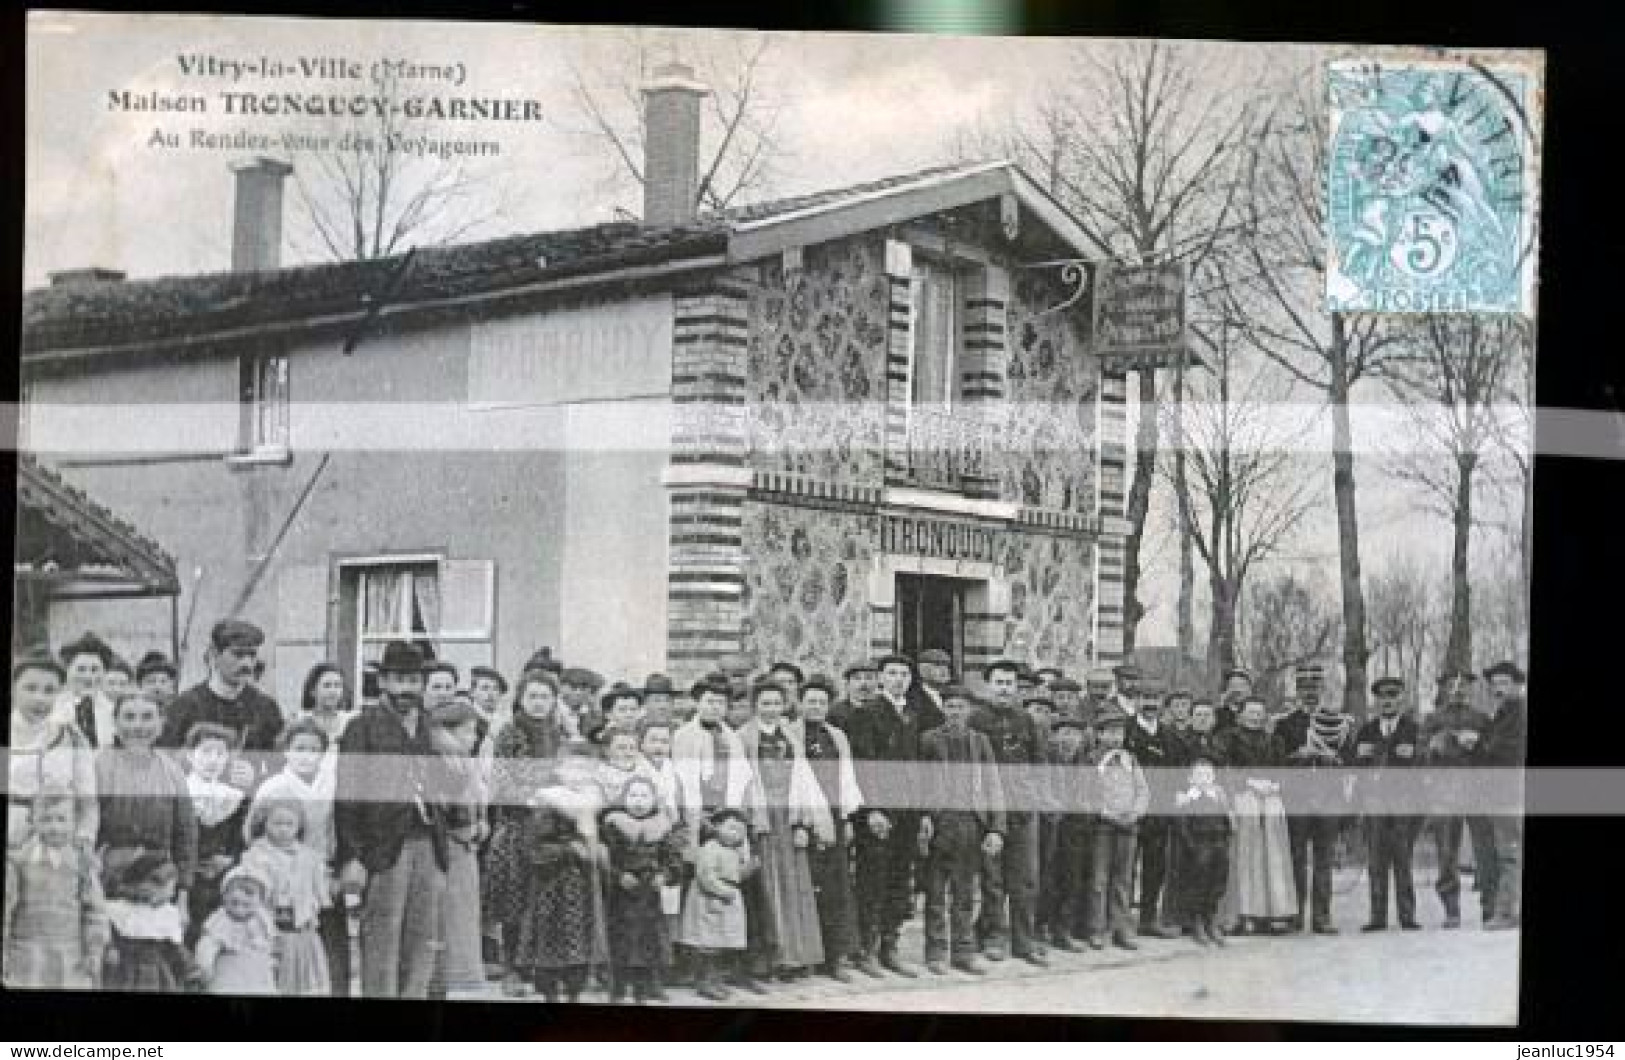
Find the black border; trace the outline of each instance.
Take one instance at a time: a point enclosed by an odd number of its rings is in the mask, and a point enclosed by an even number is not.
[[[1609,870],[1623,833],[1616,818],[1535,819],[1529,823],[1520,1028],[1514,1031],[1332,1024],[660,1009],[486,1004],[261,1001],[3,993],[0,1002],[10,1037],[40,1040],[480,1039],[575,1040],[850,1038],[910,1039],[1297,1040],[1358,1037],[1385,1040],[1456,1038],[1575,1042],[1619,1037],[1617,956],[1625,950],[1618,877]],[[1542,406],[1625,413],[1625,366],[1616,337],[1618,260],[1618,180],[1606,161],[1617,122],[1619,19],[1582,18],[1547,0],[1486,5],[1360,0],[1335,7],[1284,0],[1251,3],[1139,2],[1069,4],[1017,0],[1018,23],[1030,34],[1139,36],[1535,47],[1548,49],[1538,393]],[[1625,596],[1618,554],[1625,537],[1610,518],[1608,500],[1625,496],[1625,460],[1540,458],[1537,467],[1531,766],[1625,765],[1617,684],[1607,662],[1617,656],[1615,611]],[[774,29],[866,30],[884,28],[888,5],[833,2],[802,6],[579,4],[349,0],[344,2],[235,0],[237,14],[686,25]],[[0,29],[0,103],[7,191],[0,215],[0,333],[11,337],[13,354],[0,358],[4,399],[15,400],[22,266],[23,10],[8,5]],[[165,3],[170,11],[223,11],[221,4]],[[14,455],[0,454],[0,474],[14,474]],[[87,3],[57,6],[120,10],[118,5]]]

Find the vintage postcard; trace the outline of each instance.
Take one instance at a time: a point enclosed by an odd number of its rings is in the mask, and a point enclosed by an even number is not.
[[[1185,41],[826,34],[48,12],[27,23],[26,214],[4,944],[7,989],[1508,1025],[1517,1022],[1543,58],[1539,53]]]

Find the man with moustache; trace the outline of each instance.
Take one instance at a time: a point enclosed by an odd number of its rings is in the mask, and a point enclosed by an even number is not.
[[[998,857],[991,857],[982,878],[981,940],[983,956],[996,961],[1011,956],[1042,968],[1049,965],[1035,931],[1039,862],[1039,812],[1049,804],[1037,771],[1047,762],[1047,748],[1020,700],[1017,663],[1002,659],[988,665],[982,672],[987,691],[986,703],[971,716],[970,725],[987,737],[998,766],[1005,798],[1006,835]]]
[[[210,673],[208,679],[178,695],[170,704],[158,745],[178,753],[185,747],[187,736],[196,724],[207,722],[223,726],[235,734],[238,754],[233,758],[227,778],[233,786],[250,791],[272,768],[271,757],[285,724],[283,712],[275,701],[253,685],[265,634],[256,626],[244,621],[229,619],[217,622],[211,631],[207,659]]]
[[[346,892],[363,895],[360,939],[363,992],[366,997],[427,998],[439,940],[448,861],[445,804],[455,791],[454,779],[432,744],[424,696],[424,659],[420,648],[406,641],[387,644],[380,662],[380,702],[350,722],[341,738],[335,798],[336,864],[341,865],[340,882]]]

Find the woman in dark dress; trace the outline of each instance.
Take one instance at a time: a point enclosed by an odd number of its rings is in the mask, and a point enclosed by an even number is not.
[[[592,970],[606,967],[608,952],[602,882],[606,858],[596,822],[602,807],[596,776],[596,760],[586,742],[572,741],[561,748],[554,784],[541,790],[521,829],[521,851],[528,869],[527,896],[512,960],[513,966],[530,971],[536,989],[547,1000],[578,1000]]]
[[[549,781],[554,760],[565,734],[557,704],[557,679],[545,671],[530,671],[519,680],[511,721],[496,737],[491,765],[490,818],[493,834],[480,869],[484,934],[499,939],[508,959],[503,991],[513,997],[525,991],[520,969],[512,963],[512,956],[528,906],[530,868],[523,849],[524,828],[528,815],[527,804]]]

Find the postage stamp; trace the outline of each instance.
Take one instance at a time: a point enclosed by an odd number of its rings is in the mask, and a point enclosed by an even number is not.
[[[1327,64],[1330,112],[1327,160],[1327,235],[1326,306],[1332,312],[1533,314],[1538,144],[1539,66],[1491,65],[1464,57],[1459,60],[1363,60]]]

